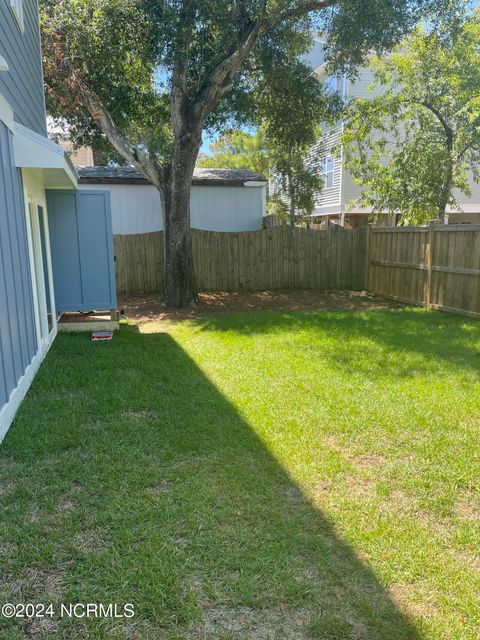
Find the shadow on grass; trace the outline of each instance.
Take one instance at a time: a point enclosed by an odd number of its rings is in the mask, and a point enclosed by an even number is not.
[[[395,640],[420,638],[370,570],[340,538],[329,521],[305,497],[249,426],[176,342],[168,334],[142,334],[123,328],[109,345],[90,343],[85,335],[59,335],[0,450],[0,461],[5,487],[1,520],[2,542],[11,552],[2,559],[2,601],[57,602],[133,602],[136,613],[135,620],[52,620],[49,628],[35,622],[0,620],[1,638],[51,637],[52,627],[56,638],[170,638],[292,638]]]
[[[322,339],[331,338],[331,349],[325,348],[321,356],[336,366],[365,373],[372,377],[408,377],[433,371],[445,362],[460,367],[465,367],[480,374],[480,321],[456,315],[412,308],[402,308],[393,310],[297,312],[249,315],[227,316],[195,321],[195,325],[203,331],[227,332],[231,331],[248,336],[264,336],[277,333],[285,335],[289,332],[295,335],[307,330],[315,340],[315,331]],[[388,351],[404,355],[404,363],[390,359]],[[288,341],[284,345],[288,350]]]

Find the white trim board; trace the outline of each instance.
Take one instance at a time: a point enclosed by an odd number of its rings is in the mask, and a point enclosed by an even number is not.
[[[52,332],[48,343],[44,349],[40,347],[23,374],[16,387],[12,392],[8,401],[0,411],[0,443],[2,442],[12,423],[17,411],[30,387],[33,380],[55,337],[55,332]]]
[[[10,131],[14,132],[14,115],[13,110],[9,104],[0,93],[0,119],[7,127]]]
[[[16,167],[41,170],[45,188],[64,188],[75,189],[77,185],[77,177],[74,169],[64,149],[47,138],[17,123],[14,123],[13,147]]]

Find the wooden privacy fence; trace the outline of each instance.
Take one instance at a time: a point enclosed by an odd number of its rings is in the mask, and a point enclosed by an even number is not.
[[[367,239],[367,251],[366,288],[373,293],[396,300],[442,310],[480,317],[480,225],[442,225],[433,223],[426,227],[370,228]]]
[[[247,291],[296,288],[346,289],[358,290],[364,288],[366,257],[366,229],[345,230],[341,229],[315,230],[281,226],[257,231],[232,233],[193,230],[193,255],[198,288],[202,291]],[[163,232],[154,232],[146,234],[114,236],[116,261],[117,293],[134,295],[161,291],[163,287],[164,264],[163,257]]]

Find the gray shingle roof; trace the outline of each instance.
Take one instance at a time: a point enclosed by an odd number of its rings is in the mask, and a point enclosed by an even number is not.
[[[149,181],[139,171],[132,167],[112,167],[96,166],[92,167],[76,167],[80,184],[149,184]],[[223,169],[195,168],[192,184],[198,186],[241,186],[248,181],[255,181],[266,182],[265,178],[260,174],[251,171],[240,169]]]

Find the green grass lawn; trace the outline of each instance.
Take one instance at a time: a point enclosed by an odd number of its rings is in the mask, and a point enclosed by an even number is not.
[[[123,326],[111,343],[91,343],[86,335],[59,335],[0,450],[0,602],[77,603],[134,603],[134,619],[87,619],[0,620],[0,639],[30,638],[171,640],[176,639],[339,640],[474,639],[480,637],[480,322],[418,309],[383,311],[330,311],[235,315],[168,325]]]

